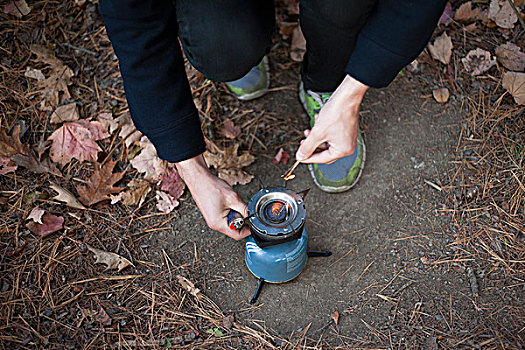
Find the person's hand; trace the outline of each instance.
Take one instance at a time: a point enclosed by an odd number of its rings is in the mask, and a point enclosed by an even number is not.
[[[357,144],[357,134],[359,123],[359,107],[368,87],[355,79],[347,75],[346,77],[322,108],[320,112],[316,117],[314,127],[310,130],[303,131],[307,139],[301,141],[301,144],[296,154],[296,159],[304,163],[331,163],[340,158],[351,155],[354,151]]]
[[[241,239],[251,234],[247,225],[240,230],[232,230],[228,227],[227,218],[230,209],[234,210],[240,213],[243,217],[247,217],[247,205],[243,202],[238,194],[224,181],[211,174],[206,164],[202,155],[200,155],[175,164],[178,170],[180,175],[185,182],[189,189],[208,226],[212,229],[220,232],[236,240]]]

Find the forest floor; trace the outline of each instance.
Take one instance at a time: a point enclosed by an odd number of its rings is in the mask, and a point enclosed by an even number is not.
[[[511,29],[500,29],[479,10],[469,20],[458,16],[460,0],[447,10],[453,19],[441,21],[431,41],[446,56],[447,50],[434,41],[446,32],[454,45],[445,64],[427,49],[386,88],[367,92],[360,114],[367,150],[365,169],[357,187],[343,194],[326,194],[314,186],[306,166],[300,165],[288,186],[298,191],[311,188],[306,201],[309,248],[333,252],[330,258],[311,258],[303,272],[291,282],[265,286],[255,306],[248,303],[258,283],[245,266],[244,245],[209,229],[173,167],[146,153],[150,146],[129,123],[126,101],[116,60],[95,2],[30,1],[30,12],[18,16],[3,6],[0,28],[0,273],[0,348],[135,348],[322,349],[337,348],[396,349],[521,348],[525,342],[525,110],[512,95],[524,95],[520,86],[509,92],[503,79],[514,70],[523,75],[518,62],[499,61],[488,68],[478,59],[462,62],[470,51],[479,48],[493,54],[504,42],[525,46],[519,22]],[[255,101],[239,102],[221,84],[213,83],[188,66],[188,74],[210,150],[226,159],[218,169],[234,171],[233,182],[249,182],[234,187],[246,202],[259,188],[259,180],[267,186],[282,185],[281,174],[291,165],[272,162],[280,148],[293,156],[308,122],[297,97],[300,63],[290,60],[290,52],[300,51],[291,38],[298,14],[283,0],[277,12],[281,33],[277,33],[269,57],[271,72],[270,93]],[[68,156],[67,145],[56,143],[55,132],[86,132],[100,149]],[[255,157],[255,162],[238,163],[232,146]],[[485,12],[489,3],[473,5]],[[468,71],[478,68],[481,72],[473,77]]]

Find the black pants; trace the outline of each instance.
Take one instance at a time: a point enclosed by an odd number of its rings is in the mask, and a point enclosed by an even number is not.
[[[273,30],[275,26],[274,4],[272,0],[176,0],[176,13],[180,38],[186,55],[195,68],[214,81],[233,81],[243,76],[258,63],[271,47]],[[307,43],[307,48],[302,68],[302,78],[306,89],[322,92],[334,91],[345,76],[344,70],[352,52],[359,32],[377,0],[300,0],[300,24]]]

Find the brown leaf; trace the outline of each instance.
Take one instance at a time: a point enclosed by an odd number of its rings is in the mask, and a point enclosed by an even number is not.
[[[254,176],[240,169],[220,169],[218,172],[218,177],[226,181],[230,186],[238,185],[244,185],[250,183]]]
[[[183,288],[185,290],[194,296],[198,298],[199,298],[203,295],[200,293],[200,289],[196,288],[194,284],[186,278],[182,276],[178,275],[177,274],[177,279]]]
[[[173,211],[179,204],[179,202],[169,194],[165,192],[160,191],[156,191],[156,197],[157,203],[156,208],[160,211],[165,213],[169,213]]]
[[[304,55],[306,51],[306,40],[302,32],[300,25],[299,25],[293,29],[292,38],[290,50],[290,56],[293,61],[298,62],[302,62]]]
[[[0,156],[12,156],[16,154],[27,154],[28,152],[26,145],[22,144],[20,140],[20,125],[16,125],[13,129],[12,134],[9,136],[5,133],[3,129],[0,129]]]
[[[66,203],[67,206],[77,209],[81,209],[85,210],[86,209],[76,198],[71,192],[57,185],[53,184],[49,186],[59,194],[51,199]]]
[[[147,195],[151,190],[150,183],[144,180],[140,179],[133,179],[127,186],[128,190],[120,193],[116,196],[111,196],[111,204],[114,204],[120,201],[124,204],[130,206],[134,206],[136,205],[139,209],[143,204]]]
[[[37,174],[48,173],[58,176],[62,176],[61,172],[58,169],[55,164],[51,162],[49,158],[45,158],[41,160],[42,161],[37,160],[36,156],[32,150],[26,155],[18,154],[11,157],[11,158],[16,165],[21,166],[25,168],[29,171]]]
[[[224,122],[222,131],[224,135],[228,138],[233,139],[237,138],[241,133],[241,129],[237,126],[234,125],[233,121],[231,121],[228,117]]]
[[[254,177],[241,169],[251,164],[255,159],[255,157],[247,152],[245,152],[239,156],[237,155],[238,151],[238,144],[235,144],[223,150],[222,150],[212,143],[209,142],[211,150],[204,153],[204,157],[208,165],[214,167],[218,172],[218,176],[232,186],[236,184],[248,184]]]
[[[69,121],[75,121],[79,119],[78,109],[75,102],[67,104],[57,107],[51,116],[50,122],[56,124]]]
[[[64,217],[58,217],[54,215],[50,214],[45,214],[42,218],[42,224],[37,223],[33,221],[28,222],[25,226],[29,229],[34,233],[44,238],[50,234],[59,230],[63,227]]]
[[[142,135],[135,127],[130,115],[128,112],[121,114],[118,118],[113,118],[112,113],[100,113],[97,118],[103,125],[106,130],[109,129],[109,132],[112,133],[120,127],[119,137],[123,139],[125,144],[128,149],[132,144],[141,139]]]
[[[18,0],[16,1],[11,1],[4,5],[3,8],[3,12],[17,17],[20,18],[30,13],[31,9],[27,4],[25,0]]]
[[[428,48],[433,58],[445,64],[449,63],[451,58],[453,45],[450,37],[449,37],[445,31],[443,34],[435,39],[434,44],[429,44]]]
[[[492,66],[496,65],[496,59],[492,58],[490,52],[484,50],[478,47],[477,49],[469,51],[466,57],[462,58],[462,62],[466,70],[473,76],[481,74],[489,70]]]
[[[88,250],[89,250],[93,253],[96,260],[95,263],[101,263],[106,265],[106,270],[115,269],[120,272],[120,271],[128,266],[133,265],[129,260],[119,255],[114,253],[101,250],[88,246],[87,245]]]
[[[99,202],[110,199],[109,195],[120,192],[125,188],[121,187],[114,187],[115,183],[121,180],[125,172],[112,173],[116,163],[115,161],[107,161],[101,168],[98,164],[96,165],[93,173],[86,183],[86,186],[75,186],[80,196],[80,201],[85,205],[90,206]]]
[[[42,81],[46,78],[45,77],[41,70],[35,69],[31,69],[30,67],[26,67],[26,72],[25,70],[24,76],[27,77],[34,79],[35,79],[38,81]]]
[[[522,72],[525,71],[525,53],[521,51],[520,47],[512,43],[508,42],[497,47],[495,51],[496,56],[498,61],[506,68],[512,71]]]
[[[235,315],[234,314],[230,314],[230,315],[224,317],[222,321],[223,325],[226,329],[230,329],[233,327],[235,319]]]
[[[88,160],[96,163],[98,151],[102,151],[95,141],[103,139],[110,135],[104,129],[101,123],[97,121],[89,121],[84,119],[73,122],[66,122],[58,129],[54,131],[48,139],[52,141],[50,153],[50,157],[53,161],[58,163],[63,166],[74,158],[80,161]]]
[[[441,88],[433,90],[433,96],[435,100],[439,103],[445,103],[448,101],[449,97],[449,90],[446,88]]]
[[[101,306],[98,312],[94,317],[95,320],[105,326],[110,326],[112,322],[112,319],[102,307]]]
[[[502,85],[514,98],[515,102],[520,105],[525,105],[525,73],[511,72],[505,72],[503,76],[503,80]]]
[[[143,136],[139,143],[142,148],[141,152],[133,159],[129,162],[139,173],[144,173],[144,178],[149,181],[153,182],[157,182],[166,172],[166,166],[165,162],[158,157],[155,149],[153,144],[144,136]]]
[[[333,312],[330,315],[331,319],[333,320],[335,325],[339,324],[338,323],[339,318],[339,314],[337,310]]]
[[[515,12],[507,0],[491,0],[489,7],[488,18],[494,21],[496,25],[502,28],[512,29],[518,18]]]
[[[167,192],[176,200],[183,194],[185,188],[185,184],[175,167],[167,168],[167,175],[161,176],[160,190]]]
[[[273,164],[276,165],[280,163],[287,164],[288,161],[290,157],[290,154],[282,148],[280,148],[278,152],[272,161]]]
[[[283,21],[278,23],[280,31],[283,36],[283,39],[288,39],[291,35],[292,37],[293,33],[294,29],[298,26],[298,22],[285,22]]]
[[[29,215],[27,216],[26,220],[31,220],[39,224],[43,224],[42,220],[42,216],[43,216],[45,211],[44,210],[39,208],[39,206],[35,206],[37,207],[33,208]]]
[[[17,169],[17,165],[10,165],[11,161],[11,160],[9,157],[5,156],[0,156],[0,175],[4,175],[8,173],[13,172]]]
[[[455,21],[466,23],[477,20],[481,17],[481,10],[477,7],[473,9],[472,7],[472,3],[473,2],[469,1],[467,2],[462,4],[456,11],[454,18]]]

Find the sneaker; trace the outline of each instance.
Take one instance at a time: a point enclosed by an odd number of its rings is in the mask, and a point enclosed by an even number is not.
[[[269,83],[269,66],[267,57],[265,55],[261,62],[250,70],[246,75],[239,79],[234,81],[226,82],[226,85],[231,92],[240,100],[251,100],[263,96],[268,91]]]
[[[308,164],[309,171],[316,185],[323,191],[332,193],[343,192],[352,188],[358,181],[360,177],[365,163],[366,155],[366,149],[360,129],[358,129],[357,141],[357,145],[353,154],[339,159],[333,163],[329,164]],[[322,107],[331,97],[331,93],[317,93],[309,90],[305,91],[302,81],[299,87],[299,96],[302,104],[310,120],[310,126],[314,127],[315,115],[319,113]]]

